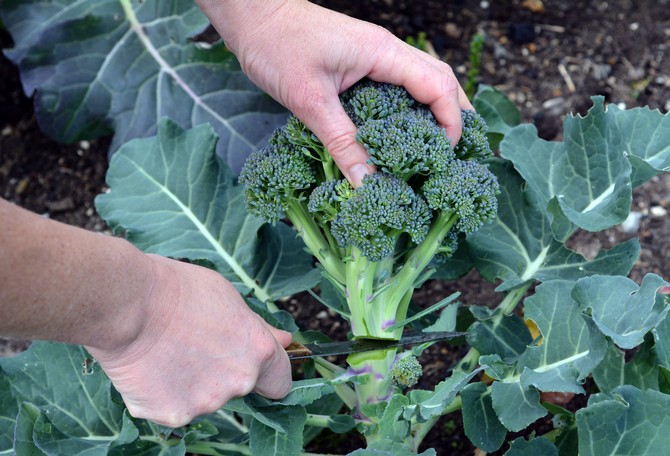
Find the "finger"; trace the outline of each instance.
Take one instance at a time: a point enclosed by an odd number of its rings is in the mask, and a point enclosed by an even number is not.
[[[292,384],[292,379],[290,363],[287,355],[283,348],[276,344],[276,349],[269,361],[262,365],[253,391],[261,395],[271,399],[278,399],[282,398],[290,391]]]
[[[376,168],[366,163],[369,157],[367,151],[356,140],[357,129],[345,112],[338,97],[335,93],[331,97],[307,106],[300,112],[293,112],[320,139],[347,180],[355,187],[360,186],[363,177],[374,172]]]
[[[404,43],[400,43],[387,58],[380,58],[378,63],[368,75],[371,79],[381,82],[386,82],[405,87],[412,97],[423,104],[429,105],[438,123],[444,127],[447,135],[454,145],[459,141],[462,130],[461,119],[461,105],[470,106],[460,86],[450,66],[431,57],[431,61],[425,59],[426,54]]]

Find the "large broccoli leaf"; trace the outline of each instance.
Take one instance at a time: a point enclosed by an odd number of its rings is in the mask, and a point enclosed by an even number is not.
[[[585,117],[567,116],[564,122],[564,142],[550,142],[540,139],[533,125],[523,125],[512,129],[501,143],[501,155],[513,161],[515,167],[526,181],[531,192],[539,199],[542,209],[548,208],[553,217],[552,226],[558,239],[566,239],[573,230],[573,225],[592,231],[602,230],[624,221],[628,215],[632,199],[632,187],[640,184],[659,172],[670,170],[670,147],[667,143],[667,138],[670,134],[670,117],[646,108],[623,110],[611,105],[605,110],[603,97],[593,97],[594,106]]]
[[[510,163],[497,159],[490,165],[500,184],[501,192],[498,198],[498,217],[491,223],[483,226],[476,232],[469,235],[467,241],[469,251],[474,264],[483,277],[491,281],[499,278],[504,280],[497,290],[506,290],[516,287],[533,279],[543,281],[558,279],[571,280],[594,274],[628,274],[639,254],[639,243],[635,239],[621,244],[608,251],[603,251],[594,259],[588,260],[581,255],[567,248],[554,238],[548,214],[530,190],[525,190],[524,180],[512,168]]]
[[[318,276],[294,231],[284,225],[279,225],[276,230],[269,229],[260,218],[246,213],[242,188],[236,185],[231,173],[214,152],[217,139],[210,126],[202,125],[186,132],[172,121],[165,119],[159,123],[157,136],[135,140],[125,145],[112,158],[107,176],[110,191],[96,198],[97,209],[114,230],[125,230],[128,239],[144,251],[177,258],[208,261],[243,293],[252,292],[260,301],[274,300],[311,287],[317,283]]]
[[[212,46],[193,42],[191,38],[205,29],[209,22],[192,0],[148,0],[141,2],[126,0],[103,0],[92,2],[70,0],[32,1],[7,1],[0,4],[2,19],[12,36],[16,46],[5,54],[19,66],[25,91],[30,97],[36,90],[35,109],[42,130],[63,143],[114,132],[112,152],[130,139],[155,135],[158,119],[167,115],[184,128],[207,122],[212,125],[220,138],[217,151],[237,171],[247,155],[261,145],[278,125],[285,122],[285,110],[253,85],[241,71],[235,58],[221,42]]]

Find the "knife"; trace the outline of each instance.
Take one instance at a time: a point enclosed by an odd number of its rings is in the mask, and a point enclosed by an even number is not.
[[[322,357],[340,355],[346,355],[360,352],[384,349],[401,346],[416,345],[429,342],[434,342],[451,339],[464,336],[465,332],[440,331],[442,332],[414,333],[403,335],[400,340],[374,339],[357,339],[341,342],[329,342],[321,343],[317,342],[304,344],[293,342],[285,349],[291,361],[299,361],[317,357]]]

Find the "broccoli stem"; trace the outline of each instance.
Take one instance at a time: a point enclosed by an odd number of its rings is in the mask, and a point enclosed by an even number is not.
[[[309,250],[324,268],[333,278],[341,283],[345,283],[345,267],[339,255],[333,249],[312,216],[308,212],[304,204],[298,201],[291,200],[286,210],[286,214],[293,224]]]

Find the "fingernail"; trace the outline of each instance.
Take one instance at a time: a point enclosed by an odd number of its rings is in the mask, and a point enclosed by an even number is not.
[[[366,165],[358,163],[352,166],[349,170],[349,177],[353,184],[355,188],[356,187],[360,186],[363,179],[365,175],[373,173]]]

